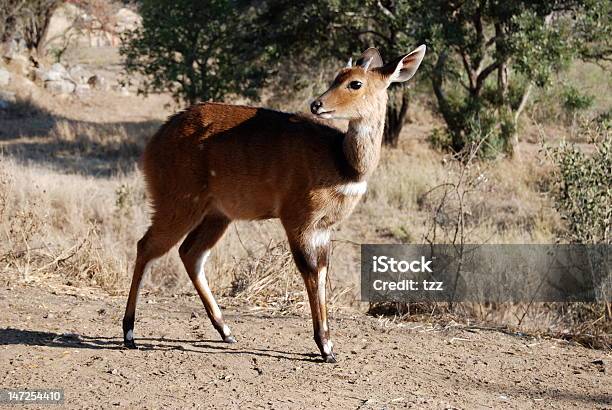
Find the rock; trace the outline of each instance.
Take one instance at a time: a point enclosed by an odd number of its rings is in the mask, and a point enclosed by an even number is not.
[[[77,84],[75,88],[74,93],[79,97],[84,97],[90,94],[90,92],[91,88],[90,88],[89,84]]]
[[[75,65],[68,70],[68,72],[71,78],[76,82],[82,84],[87,83],[88,79],[92,76],[92,74],[81,66],[79,65]]]
[[[44,82],[44,86],[54,94],[69,94],[76,90],[76,84],[64,66],[59,63],[54,63],[48,71],[40,70],[36,71],[36,75],[38,79]]]
[[[51,92],[55,94],[69,94],[75,91],[76,86],[74,82],[66,80],[61,79],[56,81],[53,80],[49,81],[45,81],[45,88]]]
[[[9,84],[11,77],[10,73],[5,69],[4,68],[0,68],[0,86],[3,87],[7,86]]]
[[[42,77],[43,81],[59,81],[63,80],[62,74],[59,72],[53,71],[49,71],[44,73],[43,73]]]
[[[54,63],[51,67],[47,73],[47,75],[51,77],[47,79],[50,80],[54,80],[56,81],[60,79],[71,79],[70,75],[64,66],[60,63]]]

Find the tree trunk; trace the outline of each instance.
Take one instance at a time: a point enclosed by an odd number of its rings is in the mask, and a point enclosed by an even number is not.
[[[31,54],[34,53],[42,57],[43,51],[44,41],[52,15],[55,10],[59,5],[59,1],[55,0],[44,0],[33,2],[30,6],[29,14],[25,20],[24,37],[27,47]]]
[[[405,121],[407,114],[409,103],[408,91],[404,88],[397,87],[391,94],[387,108],[385,126],[383,138],[383,143],[393,147],[397,147],[399,141],[399,137]]]
[[[520,159],[520,153],[518,150],[519,139],[518,134],[518,130],[519,118],[521,114],[525,108],[529,99],[532,87],[532,84],[530,83],[524,92],[519,105],[513,116],[513,121],[515,130],[512,142],[513,149],[513,153]]]

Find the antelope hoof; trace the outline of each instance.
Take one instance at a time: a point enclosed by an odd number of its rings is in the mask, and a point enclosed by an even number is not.
[[[237,343],[237,342],[236,338],[232,335],[227,336],[223,337],[223,341],[226,343],[232,344]]]
[[[337,361],[336,357],[334,353],[332,353],[328,355],[323,355],[323,361],[326,363],[337,363]]]
[[[130,339],[124,338],[124,346],[129,349],[137,349],[137,347],[133,339]]]

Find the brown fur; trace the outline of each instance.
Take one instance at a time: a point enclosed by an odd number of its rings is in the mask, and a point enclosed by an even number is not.
[[[393,75],[399,73],[402,58],[391,67],[380,65],[382,61],[376,49],[368,49],[360,60],[362,65],[341,70],[330,89],[319,98],[313,112],[323,117],[327,115],[349,119],[349,130],[345,133],[304,116],[259,108],[212,103],[198,104],[171,117],[154,136],[145,149],[142,165],[153,210],[152,225],[138,244],[138,254],[124,321],[124,338],[127,346],[134,347],[132,333],[138,289],[147,264],[167,251],[187,234],[179,250],[181,257],[214,325],[226,342],[234,341],[203,275],[203,265],[210,250],[221,237],[231,221],[279,218],[284,226],[295,261],[304,279],[312,311],[315,339],[326,361],[335,361],[329,334],[325,296],[325,277],[329,254],[329,234],[333,227],[350,214],[365,190],[367,178],[371,175],[379,160],[387,98],[386,89]],[[351,81],[359,81],[364,85],[358,89],[349,88]],[[376,61],[376,66],[368,66],[366,62]]]
[[[233,220],[239,219],[254,220],[293,214],[296,206],[319,209],[323,191],[333,190],[335,186],[360,178],[342,156],[342,146],[345,136],[339,131],[302,116],[258,108],[208,103],[196,105],[170,118],[149,143],[143,156],[143,168],[156,219],[167,220],[178,206],[194,213],[218,212]]]

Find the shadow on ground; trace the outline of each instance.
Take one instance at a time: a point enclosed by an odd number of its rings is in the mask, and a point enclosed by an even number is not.
[[[193,353],[210,354],[226,354],[249,355],[283,359],[295,361],[316,362],[322,361],[317,353],[298,353],[267,349],[244,349],[238,350],[233,348],[221,341],[215,340],[198,340],[155,338],[138,338],[138,350],[153,350],[164,351],[175,350]],[[66,333],[62,334],[43,331],[8,328],[0,329],[0,346],[18,345],[55,347],[62,348],[120,350],[128,350],[123,345],[123,341],[119,338],[114,337],[81,335]],[[185,344],[192,345],[188,348]]]
[[[19,100],[0,111],[0,153],[20,163],[42,165],[64,173],[75,173],[97,177],[107,177],[116,173],[133,170],[146,143],[162,123],[157,120],[129,122],[100,123],[76,120],[55,114],[39,106],[31,100]]]

